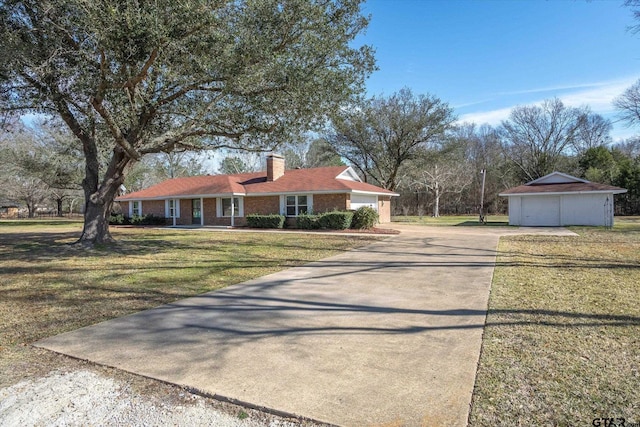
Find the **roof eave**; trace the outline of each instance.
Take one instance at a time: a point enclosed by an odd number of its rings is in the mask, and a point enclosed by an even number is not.
[[[171,195],[150,197],[118,198],[114,200],[118,202],[137,201],[152,201],[172,199],[190,199],[241,196],[247,197],[270,196],[305,194],[345,194],[349,193],[364,194],[383,196],[398,197],[398,193],[393,193],[348,189],[330,189],[328,190],[296,191],[262,192],[232,193],[201,194],[181,195]]]
[[[115,201],[119,202],[144,200],[151,201],[157,200],[178,199],[189,199],[208,198],[240,196],[246,196],[248,193],[234,192],[227,193],[198,194],[176,195],[168,195],[149,197],[127,197],[125,196],[116,198]]]
[[[621,190],[585,190],[577,191],[555,192],[533,192],[511,193],[499,193],[499,196],[503,197],[507,197],[527,195],[535,196],[554,195],[560,195],[583,194],[622,194],[627,192],[626,188]]]

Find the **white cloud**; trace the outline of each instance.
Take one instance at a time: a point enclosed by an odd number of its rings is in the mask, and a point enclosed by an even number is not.
[[[606,82],[601,82],[597,83],[576,84],[572,85],[562,85],[539,88],[519,90],[517,91],[502,92],[497,95],[501,96],[520,95],[538,93],[550,92],[567,91],[586,88],[600,87],[609,84]]]
[[[509,108],[498,109],[489,111],[473,113],[468,113],[461,116],[458,121],[459,123],[468,122],[472,122],[478,124],[488,124],[494,126],[496,126],[500,124],[502,120],[506,120],[508,117],[513,107],[507,107]]]
[[[520,95],[550,92],[548,98],[520,98],[507,107],[490,110],[467,113],[460,116],[459,122],[473,122],[479,124],[486,123],[493,126],[497,126],[504,120],[508,119],[511,110],[518,105],[539,105],[546,99],[557,97],[567,106],[576,107],[589,106],[593,112],[600,114],[614,121],[614,129],[611,136],[615,139],[624,138],[637,134],[637,130],[625,128],[619,123],[615,123],[615,110],[612,104],[613,100],[621,94],[629,87],[637,81],[638,76],[629,76],[629,77],[596,83],[560,86],[553,88],[544,88],[518,91],[499,94],[503,97],[510,95]]]
[[[620,95],[637,80],[637,77],[613,81],[592,89],[561,95],[557,96],[562,100],[565,105],[575,107],[587,105],[595,112],[602,114],[612,112],[615,110],[612,104],[613,100]]]

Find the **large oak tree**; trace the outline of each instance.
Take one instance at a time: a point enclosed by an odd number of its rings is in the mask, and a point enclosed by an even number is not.
[[[363,80],[374,68],[372,52],[368,47],[353,48],[352,41],[367,25],[367,19],[360,15],[360,0],[0,0],[0,108],[5,111],[30,112],[59,116],[76,137],[85,157],[85,175],[82,184],[85,196],[85,224],[79,242],[86,245],[111,241],[108,218],[113,201],[130,165],[150,153],[219,148],[271,149],[292,134],[310,128],[362,90]],[[101,167],[100,152],[109,152],[108,164]]]
[[[442,141],[446,131],[450,129],[455,119],[452,107],[433,95],[414,95],[410,89],[405,88],[387,97],[374,97],[332,116],[332,127],[326,139],[335,151],[347,160],[363,175],[364,179],[391,190],[395,190],[398,184],[398,174],[403,164],[415,158],[426,149]]]

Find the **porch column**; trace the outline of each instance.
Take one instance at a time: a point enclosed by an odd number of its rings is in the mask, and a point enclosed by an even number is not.
[[[200,214],[201,216],[200,221],[200,225],[203,226],[204,226],[204,206],[203,199],[201,196],[200,201]]]
[[[178,201],[177,199],[173,199],[173,212],[172,219],[173,225],[175,228],[176,224],[176,220],[178,205],[177,206]]]
[[[232,194],[231,201],[231,222],[230,220],[231,227],[234,227],[235,206],[234,199],[235,201],[235,199]]]

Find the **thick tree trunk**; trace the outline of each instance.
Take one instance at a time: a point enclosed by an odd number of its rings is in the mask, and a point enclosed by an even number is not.
[[[111,204],[99,201],[95,202],[90,200],[85,203],[84,222],[83,232],[77,243],[86,246],[92,246],[96,244],[112,243],[114,240],[109,231],[109,219]]]
[[[109,165],[101,182],[97,186],[98,166],[97,162],[88,162],[86,169],[86,175],[83,184],[85,195],[84,225],[82,235],[76,243],[83,246],[90,247],[96,244],[102,244],[115,242],[109,231],[109,219],[113,203],[124,180],[123,172],[130,159],[121,148],[116,147]]]
[[[56,199],[57,207],[57,217],[63,217],[63,212],[62,208],[63,200],[62,198],[58,198]]]

